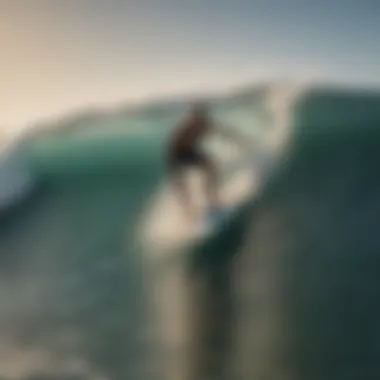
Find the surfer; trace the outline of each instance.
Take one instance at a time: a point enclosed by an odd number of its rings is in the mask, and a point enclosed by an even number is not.
[[[210,114],[207,104],[203,103],[197,103],[192,106],[188,115],[180,124],[170,137],[166,153],[166,162],[169,174],[176,188],[177,192],[182,204],[189,215],[192,214],[189,191],[182,177],[182,171],[190,166],[197,167],[203,171],[206,177],[206,188],[205,189],[208,201],[208,207],[213,211],[217,212],[221,206],[221,202],[218,192],[218,178],[217,169],[215,163],[210,156],[203,151],[200,146],[204,139],[211,133],[218,133],[223,137],[237,142],[247,148],[247,140],[237,136],[237,134],[216,127],[214,122]]]

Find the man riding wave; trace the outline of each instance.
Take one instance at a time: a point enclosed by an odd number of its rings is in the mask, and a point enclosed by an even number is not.
[[[209,135],[213,133],[218,134],[227,139],[235,142],[247,149],[248,146],[246,138],[239,136],[234,132],[217,127],[211,117],[207,104],[203,103],[198,103],[193,105],[188,115],[180,124],[170,137],[167,147],[166,154],[166,163],[170,177],[174,184],[182,204],[189,215],[192,213],[190,203],[190,198],[188,189],[183,179],[182,174],[183,170],[190,166],[197,167],[206,174],[205,189],[208,201],[208,206],[214,211],[220,210],[221,206],[221,202],[218,190],[218,175],[215,163],[211,157],[201,149],[201,145],[204,139]]]

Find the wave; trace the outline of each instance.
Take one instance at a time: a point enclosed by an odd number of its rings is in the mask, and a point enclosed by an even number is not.
[[[127,116],[103,118],[104,127],[72,129],[64,133],[49,133],[26,144],[28,167],[33,178],[42,179],[48,185],[42,193],[9,224],[1,226],[1,303],[0,324],[7,332],[12,353],[42,350],[48,361],[59,354],[61,367],[74,368],[80,360],[83,379],[101,375],[108,378],[149,378],[154,364],[165,362],[161,351],[169,352],[168,373],[174,373],[182,358],[176,356],[183,341],[182,316],[190,318],[190,347],[193,353],[185,368],[197,375],[209,370],[219,374],[230,367],[244,379],[269,377],[312,378],[316,374],[324,378],[351,373],[376,372],[378,352],[372,339],[378,318],[376,303],[379,276],[377,222],[379,212],[378,145],[379,99],[377,95],[312,88],[295,100],[284,88],[272,88],[270,102],[277,112],[269,114],[256,103],[250,109],[249,94],[218,103],[218,117],[260,136],[260,146],[266,151],[277,152],[281,165],[265,179],[260,198],[248,198],[233,221],[217,234],[186,249],[173,261],[160,265],[162,257],[155,256],[161,242],[153,243],[148,252],[135,238],[165,180],[162,159],[162,145],[173,124],[183,112],[153,109],[146,121],[142,111],[128,132]],[[222,152],[220,146],[213,146],[223,162],[234,161],[233,171],[241,166],[250,167],[249,159]],[[153,303],[162,308],[167,335],[155,332],[159,315]],[[37,370],[28,369],[28,375],[44,372],[46,363]],[[158,299],[152,289],[163,290]],[[177,291],[185,295],[178,298],[172,294]]]
[[[239,331],[237,340],[236,365],[242,379],[271,377],[299,379],[312,378],[370,377],[379,372],[379,366],[376,360],[380,353],[373,334],[377,329],[380,310],[376,305],[379,285],[379,249],[378,226],[380,183],[378,173],[379,151],[380,93],[342,90],[313,89],[303,96],[295,108],[293,131],[281,169],[265,189],[259,205],[252,211],[250,224],[232,280],[237,310],[241,313],[234,327]]]
[[[169,105],[169,111],[155,122],[152,114],[147,119],[145,132],[138,131],[141,125],[136,120],[144,121],[142,114],[130,125],[127,118],[113,116],[102,118],[103,130],[97,124],[94,132],[89,127],[46,132],[30,139],[24,148],[31,174],[44,186],[39,186],[28,204],[9,214],[0,227],[0,264],[2,278],[0,300],[3,306],[0,316],[0,325],[7,333],[3,340],[11,358],[21,353],[25,358],[23,370],[18,369],[10,360],[0,365],[10,373],[21,373],[30,376],[48,372],[51,376],[69,378],[79,360],[80,378],[102,376],[108,378],[147,378],[154,362],[159,360],[164,343],[158,342],[159,354],[152,355],[152,347],[157,347],[152,330],[156,314],[151,305],[150,275],[146,268],[154,261],[140,245],[136,238],[149,205],[165,180],[162,156],[163,143],[180,114],[171,112]],[[67,369],[64,376],[59,370],[53,371],[55,357],[59,357],[59,364]],[[228,117],[237,125],[243,116],[240,112]],[[42,364],[33,360],[37,351],[47,358]],[[125,129],[121,127],[121,120],[125,120]]]

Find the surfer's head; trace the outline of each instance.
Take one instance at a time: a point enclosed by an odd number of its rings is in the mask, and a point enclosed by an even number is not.
[[[191,118],[196,120],[199,121],[206,121],[209,117],[209,108],[207,103],[203,102],[195,102],[191,107],[190,112]]]

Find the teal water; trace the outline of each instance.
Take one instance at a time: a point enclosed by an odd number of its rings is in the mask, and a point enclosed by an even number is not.
[[[34,146],[30,149],[31,166],[43,182],[39,191],[25,204],[5,221],[1,231],[1,265],[4,282],[5,298],[11,295],[15,307],[8,312],[6,329],[17,350],[47,350],[48,360],[61,362],[64,367],[70,368],[70,362],[79,359],[86,362],[82,378],[91,378],[99,373],[115,379],[129,377],[145,378],[151,364],[145,362],[147,355],[141,355],[141,351],[149,352],[150,346],[144,337],[149,326],[145,318],[150,315],[145,309],[141,268],[141,258],[135,237],[140,215],[154,187],[162,176],[162,167],[159,155],[161,143],[156,139],[130,138],[122,140],[115,138],[108,141],[52,141]],[[75,335],[75,342],[65,342],[65,334]],[[59,378],[70,378],[65,371],[57,370]],[[43,376],[45,369],[43,365],[36,375]],[[31,290],[34,298],[24,302]],[[57,378],[48,373],[47,378]]]
[[[234,219],[215,235],[198,243],[184,260],[185,280],[192,295],[188,301],[194,317],[190,329],[194,346],[187,370],[190,378],[199,379],[207,373],[212,379],[233,378],[232,372],[242,379],[311,379],[376,378],[379,372],[379,263],[380,241],[378,237],[379,193],[379,94],[348,93],[321,89],[310,93],[295,105],[291,139],[280,171],[270,179],[259,202],[252,199],[238,211]],[[18,369],[21,379],[165,379],[158,369],[162,361],[159,341],[152,330],[156,316],[151,304],[151,278],[146,266],[147,257],[137,239],[143,213],[164,177],[162,149],[165,138],[182,111],[163,108],[151,110],[144,116],[106,118],[99,122],[102,132],[79,127],[27,145],[30,167],[42,184],[32,197],[0,221],[0,303],[0,350],[7,353],[0,367],[0,375],[9,379]],[[217,116],[244,129],[264,131],[270,119],[257,103],[253,107],[243,98],[218,105]]]
[[[378,169],[379,155],[380,96],[378,92],[346,91],[316,89],[304,96],[294,109],[293,135],[288,147],[283,167],[272,180],[251,217],[251,224],[234,280],[239,286],[236,295],[240,317],[239,365],[244,378],[313,379],[374,379],[380,374],[379,305],[380,241],[378,231],[378,218],[380,214],[379,181]]]

